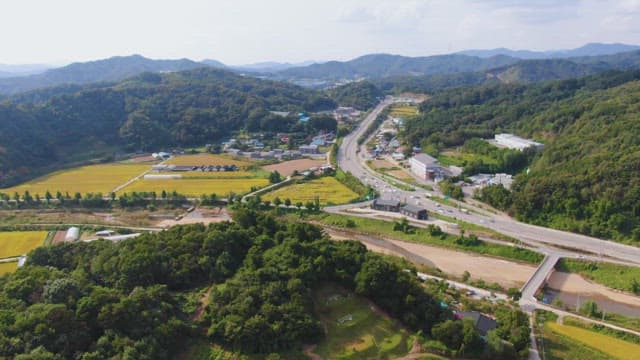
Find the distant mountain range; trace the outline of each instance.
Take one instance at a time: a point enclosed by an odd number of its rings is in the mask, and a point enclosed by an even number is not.
[[[610,55],[625,52],[640,50],[640,46],[615,43],[611,44],[595,43],[590,43],[578,48],[566,50],[541,51],[519,50],[513,50],[505,48],[490,49],[484,50],[467,50],[459,52],[457,54],[487,58],[502,55],[522,59],[540,59],[563,58]]]
[[[471,50],[454,54],[418,57],[384,54],[370,54],[347,61],[331,61],[322,63],[308,62],[296,64],[273,62],[266,62],[237,66],[228,66],[217,60],[209,59],[198,62],[187,59],[169,60],[152,60],[139,55],[113,57],[102,60],[72,64],[62,67],[45,70],[42,65],[33,65],[30,69],[23,66],[0,65],[0,94],[9,95],[41,88],[63,85],[82,85],[92,83],[113,83],[144,72],[164,73],[206,67],[220,68],[237,72],[260,75],[271,79],[303,83],[299,80],[318,80],[323,84],[332,84],[341,80],[370,79],[405,76],[435,76],[466,73],[485,73],[489,77],[505,82],[527,82],[579,76],[614,69],[630,69],[639,66],[638,53],[640,46],[620,44],[597,44],[593,43],[576,49],[544,52],[516,51],[507,49]],[[28,76],[15,76],[18,70],[27,72]],[[45,71],[37,74],[31,74],[38,71]]]
[[[80,63],[75,63],[62,67],[48,70],[41,74],[19,77],[0,79],[0,93],[14,93],[64,84],[86,84],[96,82],[115,82],[145,72],[169,72],[193,69],[207,65],[186,59],[174,60],[153,60],[137,55],[114,57],[102,60]]]
[[[53,66],[42,64],[18,64],[14,65],[10,64],[0,64],[0,78],[12,77],[25,76],[41,73],[53,67]]]

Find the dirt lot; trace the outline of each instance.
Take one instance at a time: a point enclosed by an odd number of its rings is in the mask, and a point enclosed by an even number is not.
[[[427,245],[417,244],[394,240],[376,241],[376,238],[363,239],[357,238],[363,242],[371,251],[404,257],[413,262],[419,262],[425,265],[436,267],[445,273],[461,277],[465,270],[470,273],[472,279],[481,279],[489,283],[496,282],[506,288],[513,287],[521,287],[535,270],[534,266],[517,263],[499,259],[450,250]],[[352,239],[355,237],[342,233],[328,232],[337,240]]]
[[[396,165],[386,160],[382,159],[378,160],[377,158],[376,160],[372,160],[371,165],[372,167],[377,168],[383,168],[387,169],[395,167],[397,167]]]
[[[55,235],[52,240],[51,244],[54,245],[56,244],[63,243],[65,239],[66,233],[66,231],[57,231]]]
[[[268,171],[278,171],[281,175],[285,176],[289,176],[296,170],[300,172],[305,171],[313,167],[319,167],[326,164],[326,161],[322,160],[306,159],[298,159],[275,164],[262,167]]]
[[[201,223],[206,224],[221,222],[231,220],[231,217],[225,208],[222,209],[206,210],[197,210],[191,213],[179,220],[175,220],[169,219],[163,220],[156,224],[156,226],[164,228],[168,228],[175,225],[181,225]]]
[[[582,294],[601,295],[613,301],[630,305],[640,307],[640,297],[614,290],[599,284],[591,282],[576,274],[572,274],[561,272],[554,272],[551,276],[549,280],[548,286],[555,290],[571,293]]]
[[[387,173],[392,176],[398,179],[404,180],[409,179],[413,179],[413,177],[404,170],[395,170],[391,171],[388,171]]]

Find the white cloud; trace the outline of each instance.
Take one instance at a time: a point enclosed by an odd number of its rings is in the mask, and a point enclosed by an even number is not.
[[[385,52],[412,55],[427,55],[471,48],[487,48],[500,47],[546,49],[574,47],[593,41],[638,43],[640,0],[607,1],[603,0],[465,0],[215,0],[184,0],[178,1],[128,0],[92,1],[87,0],[20,0],[2,4],[3,19],[0,23],[0,63],[48,62],[60,60],[84,60],[136,53],[158,58],[213,58],[234,64],[268,60],[286,61],[346,59],[373,52]]]

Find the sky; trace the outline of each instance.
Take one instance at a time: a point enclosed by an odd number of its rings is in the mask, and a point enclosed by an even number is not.
[[[216,59],[230,65],[245,64],[264,61],[297,62],[309,60],[346,60],[370,53],[390,53],[411,56],[425,56],[465,50],[504,47],[515,49],[544,50],[575,48],[590,42],[640,44],[640,0],[608,1],[604,0],[370,0],[153,0],[5,0],[0,5],[0,63],[9,64],[43,63],[54,64],[100,59],[118,55],[140,54],[152,58]]]

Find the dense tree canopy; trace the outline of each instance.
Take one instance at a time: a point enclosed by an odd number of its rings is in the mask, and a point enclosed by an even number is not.
[[[217,343],[245,351],[266,353],[288,349],[299,344],[315,342],[325,335],[313,310],[311,291],[324,282],[334,282],[368,297],[412,329],[429,333],[432,326],[449,316],[417,280],[398,266],[368,252],[362,244],[350,241],[331,242],[319,228],[305,223],[282,223],[266,214],[242,208],[234,214],[235,223],[182,226],[120,242],[98,241],[38,248],[29,255],[28,264],[14,274],[0,278],[0,356],[12,357],[21,354],[40,355],[55,359],[69,358],[88,359],[117,358],[169,359],[189,336],[200,336],[199,324],[207,327],[209,337]],[[200,324],[190,320],[180,299],[180,293],[197,287],[212,286],[211,301]]]
[[[454,146],[468,146],[473,138],[491,138],[495,133],[508,132],[545,141],[545,150],[536,157],[523,152],[523,157],[503,151],[499,168],[491,169],[482,164],[474,164],[474,171],[495,170],[518,172],[533,158],[529,172],[522,172],[516,179],[511,198],[501,190],[491,188],[479,196],[501,208],[512,211],[519,219],[601,237],[640,241],[640,184],[637,179],[640,169],[640,149],[638,121],[638,97],[640,93],[640,71],[628,72],[615,72],[579,79],[573,79],[533,85],[496,85],[446,90],[437,94],[422,104],[421,115],[407,120],[403,137],[411,144],[437,150]]]

